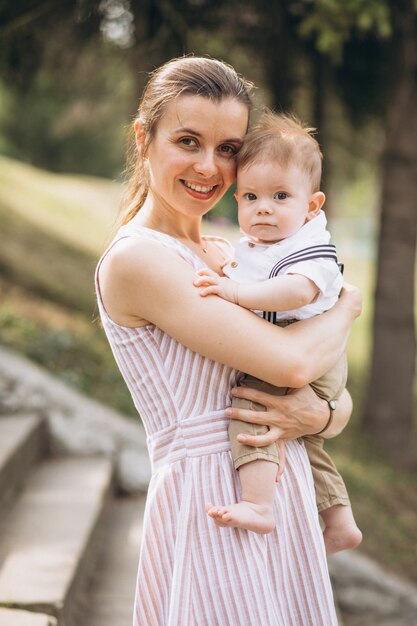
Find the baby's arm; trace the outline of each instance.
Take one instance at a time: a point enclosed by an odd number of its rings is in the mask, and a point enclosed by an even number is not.
[[[201,287],[200,296],[206,296],[212,294],[216,294],[224,299],[249,309],[269,311],[285,311],[299,308],[313,302],[319,293],[319,289],[315,283],[307,277],[300,274],[290,274],[279,276],[257,283],[238,283],[228,278],[219,276],[211,270],[203,269],[198,272],[200,277],[194,283],[196,287]]]

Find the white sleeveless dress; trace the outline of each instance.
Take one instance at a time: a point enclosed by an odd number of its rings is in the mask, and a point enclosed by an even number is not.
[[[230,388],[236,384],[238,372],[232,368],[215,362],[192,351],[153,325],[137,328],[122,327],[111,320],[102,303],[96,273],[96,285],[101,319],[114,355],[146,430],[153,473],[148,491],[139,561],[133,622],[134,626],[333,626],[337,624],[322,535],[319,525],[310,466],[303,444],[293,440],[287,444],[287,460],[284,475],[277,486],[274,513],[277,530],[266,535],[233,528],[218,528],[205,512],[205,503],[226,504],[240,499],[240,483],[231,458],[225,407],[231,405]],[[139,246],[142,238],[156,240],[173,250],[196,270],[204,267],[203,261],[182,243],[167,235],[131,223],[121,228],[107,251],[122,237],[135,237]]]

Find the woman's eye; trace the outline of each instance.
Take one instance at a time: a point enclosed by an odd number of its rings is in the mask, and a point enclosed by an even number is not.
[[[233,156],[237,154],[237,151],[235,147],[230,145],[226,145],[228,144],[224,145],[221,145],[219,149],[221,153],[228,155]]]
[[[252,193],[246,193],[245,195],[244,193],[244,198],[249,201],[253,201],[256,200],[256,195]]]
[[[274,198],[280,200],[284,200],[288,198],[288,193],[284,192],[277,192],[274,196]]]
[[[184,137],[179,140],[180,143],[188,147],[195,147],[197,146],[197,142],[194,138],[188,137]]]

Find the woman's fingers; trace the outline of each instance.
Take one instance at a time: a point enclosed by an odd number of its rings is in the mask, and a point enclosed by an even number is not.
[[[362,311],[362,296],[360,290],[355,286],[345,281],[343,285],[340,297],[349,300],[354,317],[358,317]]]
[[[265,407],[266,411],[259,411],[234,407],[226,411],[226,415],[234,419],[277,427],[281,434],[281,438],[288,439],[295,439],[301,436],[318,432],[325,425],[329,410],[327,402],[318,397],[311,387],[308,385],[302,388],[294,390],[290,389],[285,396],[277,396],[244,387],[239,387],[232,392],[234,396],[254,401]]]
[[[269,425],[270,423],[270,415],[265,411],[254,411],[252,410],[234,407],[229,407],[225,412],[227,416],[232,419],[236,419],[247,422],[258,424]]]
[[[232,389],[232,396],[246,399],[251,401],[256,402],[264,406],[269,408],[274,407],[283,400],[278,399],[286,396],[277,396],[257,390],[250,388],[245,387],[237,387]]]
[[[279,458],[279,464],[277,473],[276,478],[276,482],[278,483],[285,470],[286,456],[286,448],[285,441],[281,439],[280,439],[276,441],[276,444],[278,448]]]
[[[279,439],[282,434],[281,430],[278,427],[272,426],[268,432],[264,434],[255,436],[256,435],[239,434],[236,439],[241,443],[252,446],[259,447],[263,447],[271,444],[275,442]]]

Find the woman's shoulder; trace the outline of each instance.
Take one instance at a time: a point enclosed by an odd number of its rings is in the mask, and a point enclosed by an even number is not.
[[[191,272],[194,277],[194,272],[187,259],[169,246],[164,245],[159,241],[150,237],[121,236],[114,240],[100,260],[96,270],[96,290],[107,316],[118,325],[124,327],[134,328],[156,322],[159,308],[163,306],[167,285],[174,284],[178,277]]]
[[[164,233],[140,225],[128,223],[120,227],[117,233],[103,254],[101,260],[106,256],[117,258],[122,261],[129,260],[133,257],[144,256],[152,256],[159,253],[164,250],[171,249],[183,256],[184,252],[184,246],[176,239]]]
[[[150,273],[162,263],[169,267],[177,258],[196,269],[200,269],[198,260],[189,249],[176,239],[166,234],[143,227],[127,228],[122,226],[99,260],[97,267],[97,274],[111,276],[113,280],[119,280],[128,279],[134,276],[135,280]]]
[[[143,267],[157,259],[166,256],[171,257],[174,252],[176,256],[183,256],[183,250],[181,246],[176,246],[174,242],[164,240],[157,237],[128,234],[124,234],[120,233],[120,236],[116,237],[101,257],[100,262],[106,261],[107,265],[130,271],[133,268]]]

